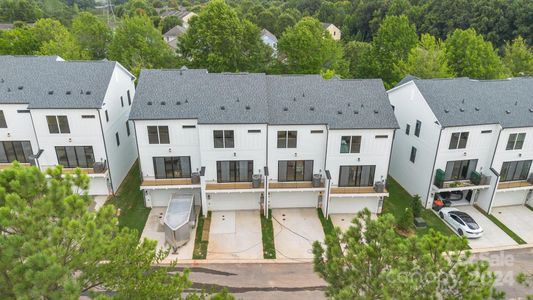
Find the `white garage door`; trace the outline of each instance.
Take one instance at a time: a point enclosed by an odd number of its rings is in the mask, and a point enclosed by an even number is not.
[[[331,197],[329,205],[329,214],[348,213],[357,213],[365,208],[369,209],[371,213],[378,213],[379,197]]]
[[[516,191],[512,192],[497,192],[495,195],[494,201],[493,203],[493,207],[507,206],[516,205],[523,205],[525,202],[527,194],[528,191]]]
[[[269,200],[270,204],[270,208],[292,208],[313,207],[317,207],[319,194],[318,192],[271,192]]]
[[[159,189],[157,190],[147,190],[143,191],[145,194],[145,203],[147,207],[166,207],[173,193],[184,194],[195,194],[195,205],[201,205],[200,193],[199,189]]]
[[[260,209],[260,197],[261,193],[217,193],[215,194],[208,194],[208,198],[207,202],[208,210],[216,211],[225,210],[253,210]]]

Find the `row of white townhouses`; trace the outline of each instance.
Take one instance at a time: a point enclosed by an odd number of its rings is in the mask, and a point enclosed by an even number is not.
[[[4,167],[14,161],[29,165],[33,164],[44,170],[57,165],[63,165],[65,172],[70,172],[79,166],[91,178],[89,193],[94,196],[106,197],[116,192],[137,157],[133,127],[127,123],[135,91],[134,76],[118,63],[109,61],[66,61],[56,56],[28,57],[0,56],[0,166]]]
[[[381,211],[383,200],[388,194],[385,188],[394,133],[398,126],[381,80],[324,80],[320,75],[269,75],[261,74],[209,73],[205,70],[146,70],[142,71],[130,117],[134,124],[137,140],[142,176],[142,188],[147,206],[165,206],[174,193],[194,193],[205,214],[211,210],[259,209],[267,213],[267,208],[320,207],[327,213],[356,212],[366,207],[376,214]]]
[[[16,161],[43,169],[62,164],[67,173],[78,167],[91,178],[89,194],[106,197],[117,191],[136,159],[140,164],[145,206],[165,208],[173,195],[193,194],[203,213],[219,210],[260,210],[266,214],[269,208],[321,207],[326,214],[353,213],[365,208],[380,214],[388,192],[386,188],[389,173],[410,193],[419,195],[423,204],[429,208],[435,200],[453,196],[465,205],[476,205],[488,212],[498,206],[533,204],[533,177],[531,171],[533,156],[533,78],[480,81],[466,78],[422,80],[408,76],[387,93],[380,79],[351,80],[325,79],[317,75],[274,75],[239,73],[210,73],[205,70],[142,70],[135,92],[135,77],[118,63],[109,61],[65,61],[59,57],[0,56],[0,168]]]

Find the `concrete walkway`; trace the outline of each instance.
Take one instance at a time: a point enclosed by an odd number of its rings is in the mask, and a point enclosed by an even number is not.
[[[335,227],[339,227],[340,228],[342,232],[346,232],[351,225],[352,227],[352,220],[355,218],[356,214],[331,214],[330,217],[332,222]],[[375,214],[371,214],[371,218],[372,220],[376,220],[377,219],[377,215]]]
[[[528,243],[533,243],[533,211],[522,205],[513,206],[497,207],[492,209],[492,214],[506,226],[515,233],[521,238]]]

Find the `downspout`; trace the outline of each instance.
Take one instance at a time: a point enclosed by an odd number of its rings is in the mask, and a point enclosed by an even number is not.
[[[140,170],[139,174],[142,184],[143,179],[142,166],[142,161],[140,158],[140,153],[138,144],[138,140],[136,126],[135,120],[132,120],[134,132],[136,146],[137,154],[138,154],[139,170]]]
[[[100,113],[100,109],[97,109],[98,115],[99,117],[100,127],[102,135],[105,153],[106,155],[106,159],[107,169],[109,173],[109,180],[111,188],[112,195],[115,196],[114,188],[112,180],[111,172],[109,164],[109,157],[107,149],[106,141],[103,129],[103,126],[101,117]]]
[[[32,114],[30,109],[30,117],[32,125],[33,131],[34,131],[35,139],[37,146],[37,153],[39,153],[40,147],[37,134],[36,131]],[[35,162],[38,168],[42,171],[40,165],[39,161],[38,160],[38,156],[35,160]]]
[[[425,208],[428,208],[428,200],[430,193],[432,184],[434,177],[435,170],[436,160],[438,153],[440,145],[443,128],[441,127],[439,134],[439,137],[435,153],[434,160],[432,168],[428,190],[426,199]]]
[[[265,134],[266,136],[265,157],[266,158],[265,163],[264,171],[265,175],[265,181],[264,186],[265,184],[264,205],[264,214],[267,219],[269,216],[269,197],[268,193],[269,177],[269,167],[268,169],[269,161],[268,162],[269,157],[268,154],[269,150],[268,137],[269,133],[268,124],[266,124],[265,130],[266,130]]]
[[[328,218],[329,214],[330,191],[331,181],[331,177],[330,173],[327,169],[327,158],[329,143],[329,125],[326,124],[326,143],[325,154],[324,167],[324,171],[326,176],[326,180],[328,181],[326,193],[324,201],[325,200],[326,201],[324,207],[325,207],[325,211],[323,213],[326,218]]]
[[[500,143],[500,139],[501,133],[504,130],[501,127],[498,133],[497,142],[495,146],[493,154],[489,168],[497,177],[496,178],[496,185],[492,193],[489,204],[487,213],[490,214],[491,211],[493,206],[493,202],[497,188],[497,186],[499,183],[500,177],[500,173],[496,171],[493,167],[493,164],[498,147]]]
[[[388,179],[390,167],[392,157],[394,138],[395,140],[395,134],[398,129],[395,129],[393,132],[389,154],[389,159],[387,168],[385,176],[385,183],[389,182],[388,181]],[[377,213],[381,213],[384,203],[384,198],[383,200],[381,210]]]

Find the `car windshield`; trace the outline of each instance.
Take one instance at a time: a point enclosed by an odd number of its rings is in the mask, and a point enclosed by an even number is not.
[[[465,213],[461,212],[457,212],[456,215],[471,229],[475,230],[480,228],[479,226],[472,217]]]

